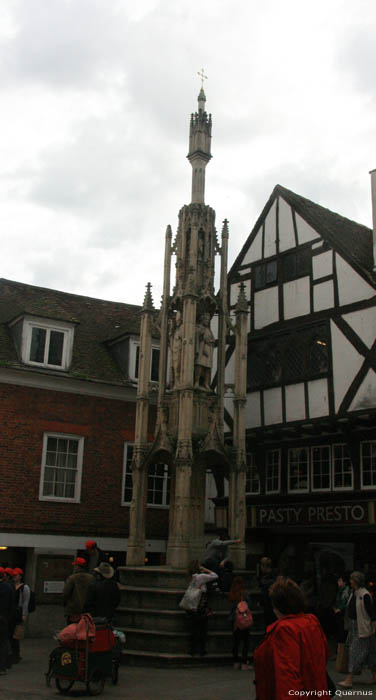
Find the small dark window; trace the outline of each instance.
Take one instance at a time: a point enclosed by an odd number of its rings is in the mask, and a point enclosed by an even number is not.
[[[277,261],[275,260],[266,264],[266,280],[265,280],[267,285],[277,281]]]
[[[328,353],[327,342],[323,337],[318,338],[314,338],[311,344],[310,351],[310,366],[311,372],[315,374],[324,373],[328,372]]]
[[[64,340],[64,333],[62,332],[50,330],[50,338],[48,356],[48,364],[60,366],[62,363]]]
[[[158,381],[159,373],[159,361],[160,353],[159,349],[155,348],[152,349],[151,364],[151,381]]]
[[[32,334],[30,352],[30,361],[40,363],[44,363],[44,358],[46,338],[46,330],[35,326],[32,330]]]
[[[305,346],[291,342],[287,349],[285,360],[285,374],[286,380],[290,381],[299,380],[305,373]],[[292,337],[290,341],[293,341]]]
[[[300,277],[309,275],[311,267],[311,248],[305,248],[305,249],[296,251],[283,257],[283,275],[284,281],[291,281]]]
[[[277,264],[277,259],[269,262],[260,264],[254,267],[254,282],[255,290],[259,290],[264,288],[275,283],[277,280],[278,269]]]
[[[257,290],[262,289],[265,285],[265,267],[264,265],[260,265],[256,267],[255,268],[255,289]]]

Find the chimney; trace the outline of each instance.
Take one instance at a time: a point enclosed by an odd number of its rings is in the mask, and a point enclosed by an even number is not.
[[[373,228],[373,269],[376,273],[376,168],[370,172],[371,178],[371,186],[372,206]]]

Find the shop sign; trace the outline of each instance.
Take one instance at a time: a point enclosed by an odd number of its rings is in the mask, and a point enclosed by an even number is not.
[[[50,580],[52,581],[45,580],[43,584],[43,592],[49,594],[59,594],[63,592],[64,585],[64,581],[54,580]]]
[[[287,525],[291,526],[302,525],[334,525],[367,524],[373,523],[373,518],[370,519],[370,510],[368,502],[358,502],[354,503],[343,503],[339,504],[327,503],[323,503],[319,505],[313,504],[293,504],[286,506],[252,506],[252,525],[258,527],[273,527],[277,525]]]

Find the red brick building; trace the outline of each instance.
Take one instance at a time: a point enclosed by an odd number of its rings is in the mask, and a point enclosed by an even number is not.
[[[111,553],[117,563],[124,563],[128,531],[129,506],[132,490],[130,467],[133,440],[138,367],[138,340],[140,307],[70,294],[5,280],[0,280],[0,460],[2,503],[0,522],[0,562],[25,567],[28,580],[36,587],[40,602],[53,603],[65,577],[71,570],[72,555],[83,548],[86,539],[96,539],[101,548]],[[157,465],[153,474],[149,474],[147,536],[147,555],[152,562],[163,561],[168,521],[168,472],[164,465]],[[156,382],[158,366],[158,337],[152,351],[151,383]],[[155,412],[153,405],[150,412],[150,440],[153,435]]]

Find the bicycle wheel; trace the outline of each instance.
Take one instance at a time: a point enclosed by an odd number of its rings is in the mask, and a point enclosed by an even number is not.
[[[105,681],[105,677],[103,673],[99,670],[94,670],[90,678],[86,684],[87,691],[91,696],[95,696],[101,694],[104,688]]]
[[[60,678],[56,678],[55,681],[56,686],[60,693],[65,694],[69,692],[69,691],[72,687],[74,683],[74,681],[68,679]]]

